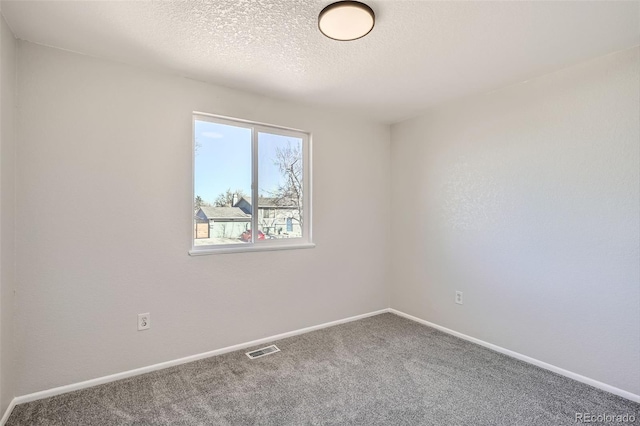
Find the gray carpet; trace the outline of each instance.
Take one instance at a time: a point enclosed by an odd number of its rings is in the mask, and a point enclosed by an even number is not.
[[[439,425],[575,425],[575,413],[616,414],[633,414],[640,425],[640,404],[635,403],[391,314],[384,314],[274,342],[282,351],[252,361],[239,351],[75,392],[16,406],[7,425]]]

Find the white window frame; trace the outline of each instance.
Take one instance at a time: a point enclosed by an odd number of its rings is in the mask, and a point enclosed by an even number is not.
[[[190,209],[192,218],[190,231],[191,247],[189,254],[193,256],[228,253],[281,250],[311,248],[316,246],[312,241],[312,175],[311,171],[312,165],[311,134],[301,130],[214,114],[194,111],[192,115],[192,192]],[[258,230],[258,184],[259,180],[258,171],[258,133],[269,133],[294,137],[302,139],[303,172],[303,222],[301,238],[289,238],[262,240],[257,240],[257,232],[252,232],[252,242],[237,244],[226,244],[195,246],[194,241],[194,219],[195,179],[195,121],[207,121],[219,124],[246,128],[251,129],[252,145],[252,179],[251,189],[252,205],[251,230]]]

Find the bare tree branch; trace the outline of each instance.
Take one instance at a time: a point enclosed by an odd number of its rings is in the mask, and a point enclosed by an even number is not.
[[[229,187],[225,192],[218,195],[214,202],[214,206],[219,207],[229,207],[233,206],[234,201],[234,197],[236,195],[238,200],[245,195],[243,191],[239,189],[232,191]]]
[[[274,165],[278,166],[279,171],[284,180],[275,191],[269,193],[275,198],[277,203],[282,206],[293,206],[297,211],[297,216],[291,219],[298,221],[302,227],[303,221],[303,168],[301,147],[297,144],[288,143],[286,147],[277,147],[274,161]]]

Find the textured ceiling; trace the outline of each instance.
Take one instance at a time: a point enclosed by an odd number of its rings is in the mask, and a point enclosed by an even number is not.
[[[18,38],[127,63],[166,70],[200,80],[278,98],[354,110],[383,122],[395,122],[412,116],[433,105],[466,95],[485,92],[516,83],[592,58],[640,44],[640,2],[595,1],[537,2],[465,2],[389,0],[368,2],[377,15],[376,27],[366,38],[350,42],[339,42],[324,38],[317,29],[317,14],[331,1],[297,0],[206,1],[2,1],[2,13]]]

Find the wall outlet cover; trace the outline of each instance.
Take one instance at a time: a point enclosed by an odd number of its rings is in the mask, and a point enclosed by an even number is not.
[[[138,314],[138,329],[139,331],[149,329],[150,327],[150,313],[141,313],[143,314]]]

